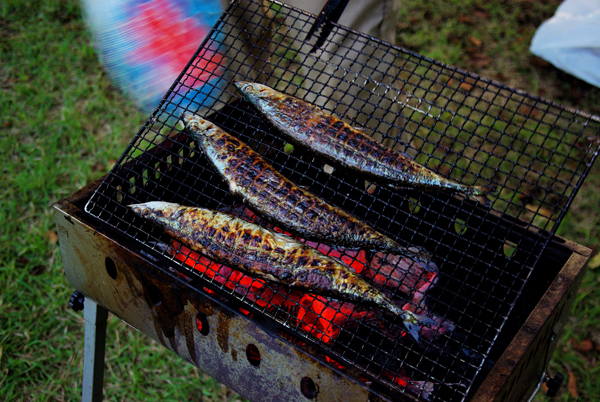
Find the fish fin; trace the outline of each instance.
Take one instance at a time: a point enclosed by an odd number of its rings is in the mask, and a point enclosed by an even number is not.
[[[415,263],[421,265],[425,269],[430,272],[434,273],[438,271],[438,267],[432,260],[431,254],[421,247],[411,246],[405,249],[399,250],[399,254],[403,255],[411,260]]]
[[[374,256],[378,250],[370,249],[365,249],[365,256],[367,261],[373,261],[371,260],[375,257]]]
[[[400,186],[390,183],[387,186],[397,191],[416,191],[416,189],[415,187],[405,186]]]
[[[422,268],[431,273],[437,273],[439,270],[437,264],[429,259],[424,259],[420,258],[422,259],[413,259],[413,263],[416,264],[420,265]]]
[[[418,324],[407,321],[404,321],[404,325],[406,328],[408,332],[416,341],[417,342],[419,342],[419,337],[418,333],[420,328]]]
[[[435,325],[436,325],[436,321],[429,317],[423,316],[425,315],[414,314],[414,315],[417,320],[419,325],[424,326],[431,327]]]
[[[479,202],[488,207],[492,207],[492,203],[487,196],[495,193],[497,189],[496,186],[490,185],[486,185],[484,186],[474,186],[470,187],[470,191],[467,193],[468,197],[474,200]]]
[[[404,326],[414,339],[418,342],[419,340],[419,331],[421,326],[425,326],[430,327],[436,325],[436,322],[431,318],[421,315],[413,313],[408,311],[404,311],[406,314],[403,321]]]
[[[175,251],[171,246],[163,242],[155,241],[148,241],[148,244],[152,246],[154,249],[164,253],[164,252]]]

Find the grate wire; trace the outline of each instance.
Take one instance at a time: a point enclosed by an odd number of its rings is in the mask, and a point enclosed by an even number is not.
[[[600,119],[545,100],[337,25],[321,50],[311,55],[312,44],[302,41],[316,17],[278,2],[233,1],[86,205],[86,211],[205,280],[207,284],[274,320],[293,333],[317,343],[342,362],[364,370],[365,375],[413,399],[465,400],[476,386],[479,376],[494,363],[488,358],[522,291],[598,154]],[[400,335],[398,322],[376,311],[358,308],[363,314],[353,315],[344,303],[316,298],[312,302],[322,311],[332,309],[340,321],[323,316],[319,327],[312,318],[298,315],[307,299],[301,293],[255,280],[242,289],[230,281],[234,274],[199,256],[185,255],[159,230],[132,214],[125,205],[158,200],[201,206],[244,216],[239,200],[233,197],[179,122],[181,112],[188,111],[208,118],[252,147],[285,176],[319,196],[372,224],[375,228],[405,244],[422,246],[433,254],[439,269],[434,283],[418,303],[413,298],[420,290],[392,291],[393,298],[415,309],[426,305],[427,310],[455,329],[416,343]],[[257,81],[312,103],[370,133],[375,138],[442,175],[465,184],[494,184],[499,188],[489,209],[456,195],[410,191],[395,191],[336,169],[327,172],[326,162],[297,147],[290,153],[284,151],[285,142],[234,89],[233,81]],[[355,254],[345,253],[346,263],[363,263]],[[328,340],[331,327],[340,335]],[[195,99],[201,86],[202,101]],[[258,215],[252,219],[267,225]],[[380,267],[374,272],[385,276]]]

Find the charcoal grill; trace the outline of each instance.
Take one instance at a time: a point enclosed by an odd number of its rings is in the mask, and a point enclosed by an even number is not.
[[[598,153],[600,120],[380,41],[336,24],[324,47],[311,54],[312,44],[303,40],[315,20],[314,16],[280,3],[233,1],[111,171],[103,178],[54,206],[65,270],[72,285],[85,295],[91,309],[108,310],[251,400],[353,399],[358,400],[517,400],[529,394],[545,377],[544,370],[591,250],[554,235]],[[200,206],[245,216],[267,225],[235,199],[177,120],[183,111],[200,114],[246,142],[289,179],[362,219],[399,242],[430,250],[439,269],[435,274],[396,269],[405,276],[391,278],[381,265],[372,270],[372,276],[384,277],[384,289],[405,308],[424,312],[439,320],[434,328],[425,328],[419,343],[405,336],[395,320],[374,310],[304,295],[237,274],[190,251],[131,213],[125,205],[157,200]],[[327,162],[296,146],[291,152],[275,129],[241,98],[231,82],[255,80],[318,105],[437,172],[465,184],[497,185],[498,189],[489,208],[456,194],[391,189],[327,166]],[[370,265],[366,254],[313,245],[355,267]]]

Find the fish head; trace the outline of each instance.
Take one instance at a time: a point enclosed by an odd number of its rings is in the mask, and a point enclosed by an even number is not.
[[[180,210],[180,205],[178,204],[160,201],[153,201],[151,202],[129,205],[128,206],[133,212],[142,217],[156,223],[160,223],[163,220],[174,218]]]
[[[198,116],[189,112],[183,112],[181,115],[181,119],[183,122],[186,129],[197,139],[201,138],[210,134],[215,126],[213,123]]]
[[[234,83],[234,84],[243,95],[244,99],[256,106],[260,106],[261,101],[270,99],[274,94],[273,90],[267,86],[261,84],[239,81]]]

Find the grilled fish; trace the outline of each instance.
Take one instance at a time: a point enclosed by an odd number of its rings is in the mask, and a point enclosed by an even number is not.
[[[274,223],[280,225],[294,234],[307,239],[319,241],[334,245],[348,247],[357,247],[391,252],[403,255],[427,266],[435,265],[427,252],[417,247],[404,247],[345,211],[329,204],[312,193],[297,186],[267,163],[261,156],[241,141],[210,122],[190,113],[182,113],[182,119],[188,131],[198,143],[207,157],[224,180],[228,183],[230,192],[241,197],[245,203]]]
[[[462,193],[488,206],[492,204],[486,196],[496,191],[494,186],[467,186],[443,177],[411,159],[409,156],[393,150],[374,140],[361,130],[350,127],[347,123],[302,100],[282,93],[262,84],[243,82],[234,83],[247,100],[251,103],[277,128],[292,142],[308,147],[321,156],[329,159],[338,165],[396,188],[413,187],[428,190],[446,190]]]
[[[318,251],[286,235],[278,233],[227,214],[207,209],[182,206],[178,204],[157,201],[128,206],[133,212],[159,226],[169,235],[177,239],[190,248],[217,262],[259,278],[280,284],[302,289],[310,292],[348,301],[374,305],[401,317],[405,326],[414,338],[418,340],[419,323],[429,326],[433,320],[401,309],[395,305],[384,295],[353,272],[339,260],[326,256]]]

